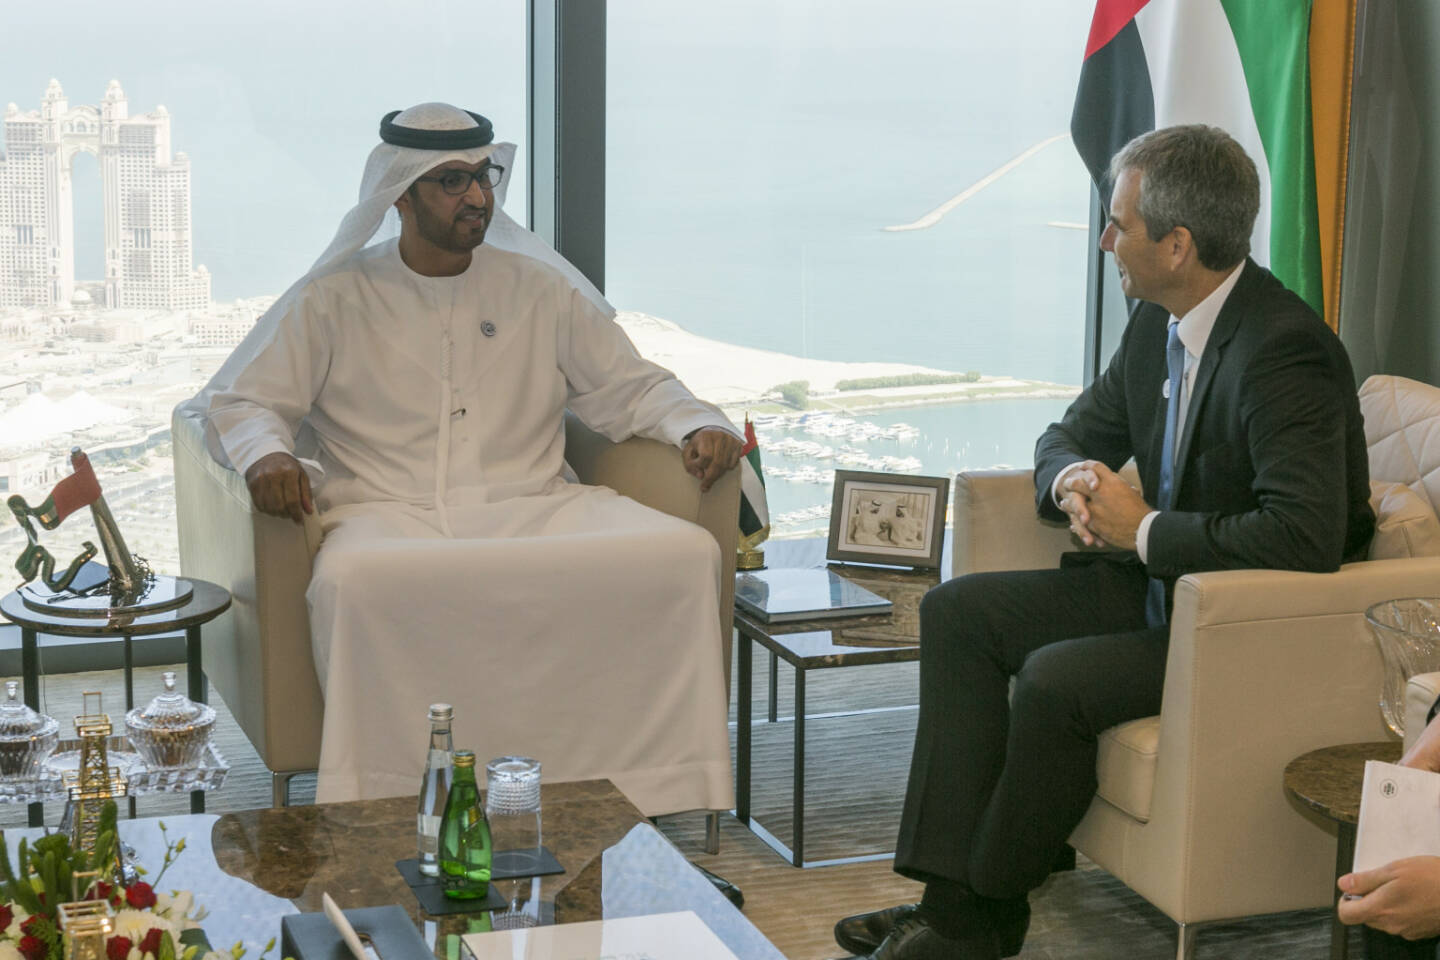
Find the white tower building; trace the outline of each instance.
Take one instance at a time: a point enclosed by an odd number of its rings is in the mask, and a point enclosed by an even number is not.
[[[105,307],[202,310],[210,305],[210,276],[203,266],[194,269],[189,161],[184,153],[172,153],[169,113],[163,108],[131,118],[124,92],[112,79],[100,106],[70,106],[58,80],[51,79],[38,111],[23,112],[12,102],[4,112],[4,150],[0,154],[0,307],[63,305],[75,293],[74,226],[71,174],[74,155],[82,151],[98,156],[102,179]]]

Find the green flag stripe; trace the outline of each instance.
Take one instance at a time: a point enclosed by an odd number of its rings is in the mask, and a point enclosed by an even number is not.
[[[1251,106],[1267,157],[1271,183],[1270,270],[1323,316],[1323,287],[1314,165],[1308,54],[1308,34],[1311,0],[1220,0],[1234,36],[1248,87]]]

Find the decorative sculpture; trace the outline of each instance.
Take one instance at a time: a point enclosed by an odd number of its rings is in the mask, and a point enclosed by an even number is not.
[[[112,724],[108,715],[102,712],[102,694],[88,691],[83,694],[84,712],[74,719],[75,730],[81,742],[79,764],[76,773],[67,773],[64,778],[72,808],[70,821],[72,846],[88,852],[94,850],[99,833],[100,819],[107,802],[126,795],[129,784],[118,768],[109,765],[107,743],[112,731]],[[118,871],[122,865],[117,854],[115,866]]]
[[[131,555],[113,517],[88,458],[77,446],[71,453],[72,475],[61,481],[39,507],[31,507],[22,496],[14,495],[6,501],[17,522],[25,530],[28,542],[14,565],[26,582],[19,591],[28,607],[67,616],[111,616],[156,611],[182,605],[193,592],[188,580],[153,575],[144,560]],[[83,550],[59,576],[55,576],[56,559],[40,543],[34,520],[45,530],[55,530],[70,514],[89,506],[105,556],[105,566],[91,562],[98,552],[94,542],[84,541]]]

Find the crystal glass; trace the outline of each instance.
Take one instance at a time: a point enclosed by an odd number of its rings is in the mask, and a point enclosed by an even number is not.
[[[1385,674],[1380,705],[1385,723],[1397,737],[1403,737],[1405,716],[1405,689],[1409,678],[1415,675],[1440,670],[1440,597],[1395,599],[1375,604],[1366,611],[1365,617],[1379,647],[1384,663]]]
[[[215,708],[194,702],[176,689],[176,675],[172,670],[162,673],[164,691],[143,708],[132,709],[124,716],[130,743],[150,768],[190,768],[198,765],[210,742],[216,717]]]
[[[486,815],[490,823],[495,851],[495,870],[522,876],[538,868],[542,843],[540,790],[541,784],[541,763],[533,758],[514,756],[502,756],[487,763]]]
[[[33,778],[40,774],[47,759],[54,750],[59,738],[59,725],[57,720],[33,710],[20,700],[17,681],[6,681],[6,699],[0,703],[0,778]]]

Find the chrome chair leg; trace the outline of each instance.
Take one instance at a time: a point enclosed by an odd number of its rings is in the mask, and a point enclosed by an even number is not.
[[[289,791],[291,779],[302,771],[272,772],[272,807],[278,808],[289,806]]]
[[[720,835],[719,811],[710,811],[707,815],[706,826],[705,852],[710,855],[715,855],[719,853]]]
[[[1196,952],[1196,943],[1198,932],[1198,924],[1192,923],[1179,923],[1177,934],[1177,953],[1176,960],[1194,960]]]

